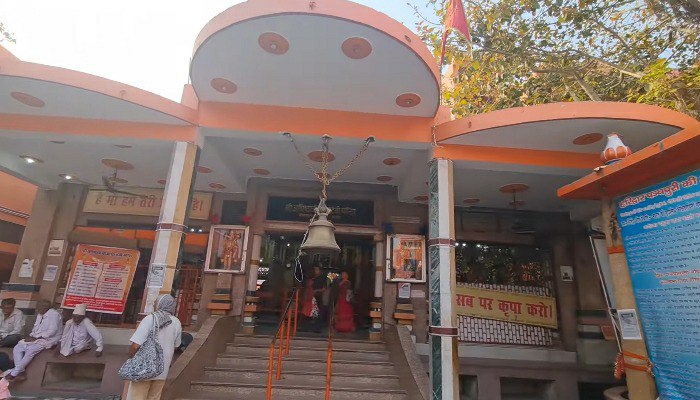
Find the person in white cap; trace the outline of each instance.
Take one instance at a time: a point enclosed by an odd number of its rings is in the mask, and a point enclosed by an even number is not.
[[[82,352],[90,349],[94,340],[96,347],[96,356],[101,357],[103,350],[103,340],[102,336],[91,320],[85,316],[87,307],[84,303],[75,306],[73,313],[72,318],[66,322],[60,344],[60,353],[65,357]]]

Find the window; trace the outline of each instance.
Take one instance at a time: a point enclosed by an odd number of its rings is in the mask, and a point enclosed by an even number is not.
[[[549,250],[532,246],[495,244],[474,242],[458,242],[456,248],[456,270],[458,283],[476,283],[498,285],[531,286],[546,287],[552,289],[552,282],[551,257]]]

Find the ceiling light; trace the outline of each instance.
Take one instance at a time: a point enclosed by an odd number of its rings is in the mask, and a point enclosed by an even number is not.
[[[35,157],[24,155],[23,155],[19,157],[22,158],[26,163],[31,164],[40,163],[44,162],[42,160]]]
[[[73,180],[74,178],[75,177],[69,174],[59,174],[59,176],[65,180]]]

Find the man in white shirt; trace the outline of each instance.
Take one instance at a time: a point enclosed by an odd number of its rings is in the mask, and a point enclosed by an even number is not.
[[[25,322],[25,318],[21,310],[15,308],[16,302],[14,298],[6,298],[1,301],[0,306],[2,309],[2,313],[0,313],[0,347],[14,347],[22,338],[22,332]]]
[[[33,358],[39,353],[44,350],[52,348],[58,344],[62,335],[62,317],[60,313],[51,307],[51,303],[47,300],[39,300],[36,307],[37,317],[29,337],[20,341],[13,350],[15,368],[4,378],[10,381],[18,379],[22,380],[26,379],[24,372],[26,368]]]
[[[99,357],[102,355],[103,347],[103,340],[99,331],[95,326],[90,319],[85,317],[87,305],[83,304],[75,305],[72,318],[66,322],[61,340],[60,353],[66,357],[72,354],[77,354],[91,348],[93,340],[96,346],[96,356]]]

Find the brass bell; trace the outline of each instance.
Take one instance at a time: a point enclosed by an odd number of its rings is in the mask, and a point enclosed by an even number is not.
[[[327,218],[331,211],[326,205],[324,199],[321,199],[319,206],[315,208],[316,219],[309,225],[308,232],[306,239],[299,249],[309,255],[322,254],[335,255],[340,252],[340,248],[335,239],[334,233],[335,229],[334,225]]]

